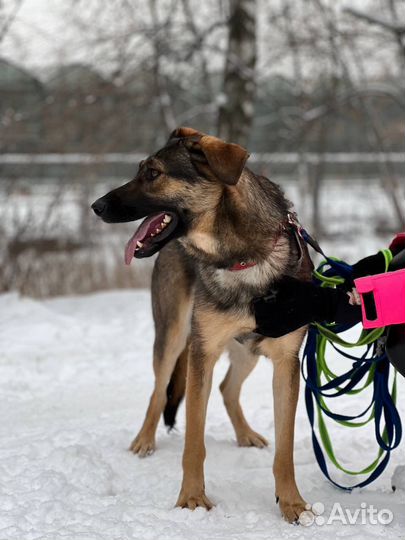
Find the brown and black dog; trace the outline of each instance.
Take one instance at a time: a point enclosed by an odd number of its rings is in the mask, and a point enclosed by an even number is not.
[[[273,385],[275,424],[275,457],[273,466],[276,496],[285,519],[294,522],[305,508],[305,503],[296,486],[293,460],[294,426],[300,374],[298,354],[306,329],[302,328],[281,338],[275,339],[251,336],[255,323],[251,305],[252,299],[264,294],[272,281],[286,275],[309,279],[312,265],[305,247],[299,245],[287,221],[290,206],[279,187],[266,178],[253,174],[245,165],[248,155],[244,148],[188,128],[180,128],[174,131],[165,146],[142,162],[134,179],[97,200],[91,208],[106,222],[124,222],[146,218],[126,246],[126,259],[148,257],[160,251],[154,267],[152,282],[153,313],[156,331],[154,355],[155,386],[142,428],[130,448],[142,456],[154,451],[156,426],[164,410],[166,424],[173,425],[177,408],[186,388],[186,436],[183,460],[183,480],[177,505],[193,509],[199,505],[208,509],[212,506],[204,491],[204,428],[214,365],[223,351],[229,348],[231,365],[220,389],[240,445],[265,446],[266,440],[251,429],[238,402],[242,383],[255,366],[260,354],[270,357],[274,365]]]

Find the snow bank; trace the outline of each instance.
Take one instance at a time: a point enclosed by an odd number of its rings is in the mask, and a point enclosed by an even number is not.
[[[326,516],[337,501],[346,509],[356,510],[363,503],[393,512],[394,518],[391,524],[318,525],[294,527],[282,521],[274,499],[274,483],[271,468],[274,450],[272,397],[271,392],[272,365],[263,359],[246,383],[242,400],[247,417],[254,427],[271,441],[268,449],[238,448],[217,388],[228,364],[224,357],[218,364],[209,408],[206,435],[207,450],[206,473],[207,494],[217,505],[210,513],[198,508],[195,512],[173,508],[181,482],[181,458],[184,428],[184,407],[180,411],[177,431],[167,434],[163,426],[159,426],[156,453],[143,461],[126,450],[142,422],[153,381],[151,358],[153,334],[148,291],[121,291],[38,302],[9,294],[0,296],[0,385],[3,398],[0,410],[0,539],[35,540],[190,539],[206,540],[304,538],[403,538],[405,492],[399,489],[391,491],[391,477],[394,467],[405,463],[403,449],[394,453],[388,472],[369,488],[349,494],[338,491],[324,479],[314,459],[305,408],[301,397],[298,413],[296,436],[296,469],[299,488],[309,502],[323,502]],[[338,456],[349,467],[356,468],[372,460],[376,452],[373,434],[369,428],[353,431],[332,426],[331,431]],[[405,412],[403,396],[405,385],[401,379],[399,389],[400,409]],[[346,410],[355,405],[355,396],[341,406]],[[340,482],[348,479],[336,473]]]

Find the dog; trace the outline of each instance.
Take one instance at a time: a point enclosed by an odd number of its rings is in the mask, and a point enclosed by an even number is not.
[[[152,305],[156,332],[153,355],[155,385],[143,426],[131,445],[132,451],[143,457],[154,450],[156,427],[163,411],[166,424],[173,427],[178,405],[186,393],[186,430],[183,460],[183,480],[176,506],[193,509],[199,506],[209,509],[213,506],[205,493],[204,476],[205,445],[204,434],[207,406],[215,363],[225,349],[229,349],[231,364],[221,387],[224,401],[240,446],[264,446],[268,442],[248,425],[239,402],[242,383],[255,366],[261,353],[271,359],[274,366],[273,384],[275,425],[275,456],[273,466],[276,499],[285,520],[295,522],[307,506],[296,485],[293,458],[294,426],[300,375],[298,354],[306,332],[305,327],[278,339],[265,338],[251,332],[256,329],[251,300],[264,294],[273,281],[285,275],[309,280],[313,266],[306,249],[293,232],[288,217],[291,205],[277,185],[266,178],[255,174],[246,167],[248,153],[243,147],[183,126],[175,130],[164,147],[140,163],[134,179],[97,200],[92,207],[97,216],[109,223],[127,222],[145,218],[126,246],[125,257],[127,265],[134,258],[148,257],[159,252],[152,275]]]

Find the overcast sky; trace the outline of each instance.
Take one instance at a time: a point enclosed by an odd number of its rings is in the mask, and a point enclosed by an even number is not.
[[[10,60],[20,65],[40,71],[49,65],[78,61],[93,63],[102,70],[99,56],[97,61],[94,52],[85,41],[87,36],[76,29],[66,15],[66,11],[72,4],[67,0],[23,0],[22,5],[8,33],[0,45],[0,56]],[[108,12],[114,4],[106,0],[88,0],[88,4],[82,0],[76,9],[84,11],[86,5],[93,4],[97,1],[100,5],[100,15],[95,22],[101,27],[107,28],[109,23]],[[370,0],[329,0],[333,6],[352,5],[364,8],[368,5]],[[0,9],[10,12],[16,0],[0,0]],[[264,32],[262,25],[261,42],[265,41],[265,47],[271,46],[271,37],[268,27]],[[208,9],[211,4],[207,1],[199,4],[198,16],[204,18]],[[144,0],[130,0],[141,14],[146,4]],[[283,0],[259,0],[259,2],[271,2],[276,3]],[[264,24],[262,19],[259,24]]]
[[[0,45],[0,55],[21,64],[28,66],[38,66],[51,63],[65,47],[65,39],[63,29],[63,20],[61,16],[61,0],[24,0],[17,16],[4,40]],[[9,14],[10,9],[14,3],[13,0],[2,0]]]

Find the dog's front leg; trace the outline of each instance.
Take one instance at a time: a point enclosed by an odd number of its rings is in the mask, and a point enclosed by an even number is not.
[[[207,406],[212,383],[212,376],[214,366],[229,339],[231,330],[228,325],[221,325],[220,317],[212,312],[200,313],[196,312],[193,316],[186,389],[186,432],[183,459],[183,480],[181,489],[176,506],[193,509],[199,506],[209,509],[213,506],[205,494],[204,473],[205,448],[204,435]]]
[[[198,342],[194,341],[191,344],[188,366],[186,393],[186,433],[183,460],[183,481],[177,504],[179,506],[194,509],[198,506],[210,509],[213,505],[205,495],[204,476],[204,462],[206,454],[204,440],[205,421],[208,400],[211,388],[213,367],[217,358],[202,351]]]
[[[298,399],[300,375],[298,353],[304,334],[304,330],[299,330],[282,338],[277,339],[265,340],[262,345],[262,351],[272,359],[274,367],[273,382],[275,437],[275,454],[273,468],[275,480],[275,490],[276,498],[279,503],[282,515],[288,522],[295,522],[306,508],[306,503],[299,493],[295,479],[293,454],[294,448],[294,432],[296,408]]]
[[[290,522],[296,521],[304,510],[306,503],[300,494],[296,485],[293,456],[295,415],[299,389],[299,360],[297,356],[274,362],[274,377],[273,382],[275,426],[276,449],[273,467],[276,497],[279,503],[281,512],[284,518]]]

